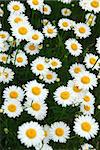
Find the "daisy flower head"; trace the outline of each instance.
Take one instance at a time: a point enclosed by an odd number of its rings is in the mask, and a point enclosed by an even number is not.
[[[0,52],[7,52],[10,46],[9,45],[7,42],[3,42],[2,46],[0,42]]]
[[[57,69],[61,67],[62,66],[62,62],[57,58],[52,57],[52,58],[49,59],[49,65],[51,69]]]
[[[33,73],[37,75],[41,75],[45,74],[48,70],[49,66],[47,62],[45,61],[45,57],[38,57],[33,61],[32,61],[31,65],[31,69]]]
[[[9,3],[7,7],[8,11],[10,11],[12,13],[21,13],[25,12],[25,8],[23,4],[21,2],[17,1],[13,1],[9,2]]]
[[[0,40],[4,41],[3,42],[8,40],[9,36],[9,33],[6,31],[0,31]]]
[[[4,67],[0,66],[0,84],[3,80],[3,75]]]
[[[12,101],[10,100],[19,101],[23,101],[24,96],[24,92],[22,88],[18,86],[12,85],[13,86],[6,87],[4,91],[3,92],[3,98],[7,101]]]
[[[0,54],[0,62],[4,63],[5,64],[9,63],[7,64],[9,64],[11,60],[10,58],[11,57],[7,55],[9,54],[1,53]]]
[[[80,107],[80,111],[85,115],[90,115],[94,114],[94,105],[92,104],[85,104],[81,103]]]
[[[69,87],[63,86],[59,86],[61,87],[58,87],[54,93],[54,99],[57,103],[58,105],[62,105],[62,107],[66,107],[67,105],[69,105],[67,106],[72,105],[74,99],[72,93],[71,89]]]
[[[89,37],[91,33],[91,29],[90,28],[87,24],[83,23],[77,23],[74,27],[74,32],[76,35],[76,36],[80,38],[80,39]]]
[[[66,8],[62,8],[61,10],[61,14],[66,17],[71,15],[71,13],[72,13],[70,9]]]
[[[82,99],[82,103],[84,104],[88,104],[86,105],[90,104],[94,104],[95,100],[95,98],[93,94],[88,91],[84,91]]]
[[[52,11],[50,6],[51,5],[45,4],[41,7],[40,12],[45,15],[50,15]]]
[[[16,101],[11,101],[13,100],[9,101],[4,101],[4,104],[2,105],[3,113],[7,115],[8,117],[13,118],[18,117],[22,114],[21,113],[23,110],[20,102]]]
[[[87,54],[89,53],[87,53],[84,59],[85,64],[88,69],[91,68],[94,70],[94,69],[99,70],[100,66],[99,67],[100,61],[100,59],[99,61],[98,56],[95,55],[91,53]]]
[[[100,0],[90,0],[90,2],[89,0],[87,4],[88,6],[88,11],[93,11],[95,13],[99,13],[100,11]]]
[[[76,64],[72,64],[72,66],[70,66],[69,72],[71,75],[71,76],[75,78],[76,77],[81,73],[85,71],[86,70],[84,65],[83,64],[75,63]]]
[[[46,144],[49,143],[50,139],[50,126],[46,124],[43,126],[44,134],[43,144],[44,143]]]
[[[34,146],[34,148],[36,144],[37,145],[42,142],[42,141],[44,137],[44,132],[42,127],[36,122],[30,121],[31,122],[27,122],[18,127],[18,132],[17,133],[18,135],[17,136],[18,138],[21,142],[23,144],[28,148]]]
[[[14,79],[14,74],[16,74],[12,71],[13,70],[7,67],[5,68],[4,68],[2,73],[3,77],[3,81],[4,85],[6,83],[8,83]]]
[[[40,10],[41,8],[42,7],[43,7],[44,2],[43,4],[44,0],[27,0],[27,2],[30,6],[30,8],[36,10]]]
[[[86,150],[87,148],[87,150],[91,149],[92,150],[97,150],[95,149],[94,149],[92,145],[87,143],[83,143],[85,144],[81,145],[81,149],[78,150]]]
[[[69,19],[63,18],[59,20],[58,24],[59,28],[65,31],[66,31],[70,30],[73,25],[73,21]]]
[[[99,54],[100,54],[100,38],[99,36],[96,40],[96,49]]]
[[[35,55],[39,53],[40,49],[39,50],[39,45],[34,45],[34,43],[28,42],[24,47],[25,52],[30,55]]]
[[[25,22],[14,25],[11,29],[12,31],[12,35],[17,39],[21,41],[21,40],[25,40],[29,41],[31,32],[32,32],[32,28],[30,24],[26,22],[24,23]]]
[[[82,52],[82,45],[75,39],[71,38],[66,41],[65,42],[66,49],[70,52],[70,54],[76,57],[80,55]]]
[[[97,135],[99,128],[99,126],[97,122],[96,122],[94,118],[92,118],[92,116],[85,115],[87,116],[81,115],[83,116],[79,116],[79,117],[75,119],[74,125],[75,123],[74,128],[74,132],[80,136],[81,137],[83,137],[87,139],[88,140],[95,137]]]
[[[52,25],[49,23],[48,24],[44,26],[43,31],[43,32],[45,36],[45,37],[49,38],[53,38],[57,36],[57,31],[56,27]]]
[[[36,45],[41,44],[39,43],[43,43],[44,37],[42,33],[40,31],[36,30],[32,30],[29,37],[29,42],[31,42],[35,44]]]
[[[66,143],[67,139],[69,139],[70,133],[70,129],[68,125],[67,127],[67,124],[61,121],[59,122],[53,122],[55,123],[51,124],[50,133],[51,139],[55,142]]]
[[[48,95],[49,92],[48,89],[44,88],[44,84],[39,83],[35,80],[28,82],[25,86],[25,95],[32,100],[42,100],[42,101],[46,99]]]
[[[25,103],[24,105],[25,109],[26,112],[27,110],[27,113],[34,117],[34,118],[38,120],[42,120],[46,117],[47,113],[48,106],[47,108],[47,105],[43,102],[45,101],[40,100],[42,101],[38,100],[33,100],[32,102],[29,98]]]
[[[96,22],[95,23],[96,17],[94,14],[90,13],[88,13],[88,15],[87,13],[85,17],[86,19],[86,24],[89,26],[94,26]]]
[[[77,85],[81,88],[83,88],[85,90],[89,90],[89,88],[92,89],[94,89],[92,88],[97,86],[97,80],[96,75],[87,71],[83,71],[85,72],[80,73],[75,80],[76,84]]]

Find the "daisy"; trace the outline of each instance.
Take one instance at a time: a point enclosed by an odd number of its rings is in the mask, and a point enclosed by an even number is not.
[[[80,111],[85,115],[89,115],[94,114],[94,105],[92,104],[81,104],[80,107]]]
[[[23,4],[18,1],[12,1],[8,4],[7,9],[12,13],[21,13],[25,12],[25,8]]]
[[[26,23],[22,23],[15,25],[11,28],[12,32],[12,35],[16,37],[15,38],[21,41],[21,40],[25,40],[29,41],[30,38],[29,38],[31,31],[32,33],[32,28],[30,24],[25,22]]]
[[[99,13],[100,11],[100,0],[91,0],[87,3],[88,7],[89,12],[90,11],[94,11],[94,13]]]
[[[95,40],[97,40],[96,45],[96,49],[99,54],[100,54],[100,37],[99,37]]]
[[[59,122],[53,122],[55,123],[51,124],[50,133],[51,139],[55,142],[66,143],[67,139],[68,139],[70,134],[70,129],[68,125],[67,127],[67,124],[61,121]]]
[[[4,104],[2,105],[3,113],[7,115],[8,117],[12,118],[19,117],[20,114],[21,116],[21,113],[23,110],[20,102],[16,101],[4,101]]]
[[[43,80],[47,83],[49,84],[54,83],[57,79],[57,74],[55,72],[51,71],[47,71],[43,76]]]
[[[39,83],[35,80],[28,82],[25,86],[25,93],[26,91],[25,95],[29,98],[33,100],[42,100],[46,99],[49,92],[45,87],[44,89],[44,84]]]
[[[49,59],[49,64],[51,69],[57,69],[61,67],[62,66],[62,62],[57,58],[52,57],[52,58]]]
[[[82,102],[84,104],[88,104],[86,105],[90,104],[94,104],[95,100],[95,98],[93,94],[88,91],[86,91],[83,93]]]
[[[76,57],[80,55],[82,52],[82,45],[75,39],[72,38],[68,39],[65,43],[66,49],[68,49],[68,50],[71,54],[72,55]]]
[[[63,18],[59,20],[58,24],[59,28],[65,31],[66,31],[70,30],[73,25],[73,21],[69,19],[67,19]]]
[[[91,30],[89,26],[87,24],[83,23],[77,23],[74,27],[74,32],[76,35],[76,36],[80,38],[80,39],[89,37],[90,33],[91,35]]]
[[[84,65],[82,64],[77,63],[73,64],[71,67],[70,65],[69,73],[70,73],[72,77],[77,77],[78,75],[86,70]]]
[[[40,31],[36,30],[32,30],[29,37],[29,41],[35,44],[36,45],[41,44],[39,43],[43,43],[44,37],[42,33]]]
[[[3,43],[2,47],[0,42],[0,52],[4,52],[8,51],[9,47],[10,47],[8,43],[7,42],[3,42]]]
[[[45,36],[45,37],[49,38],[53,38],[57,36],[57,30],[55,26],[52,26],[49,22],[48,24],[44,26],[43,31],[43,32]]]
[[[7,101],[12,101],[10,100],[19,101],[23,101],[24,96],[24,92],[21,87],[13,85],[11,86],[10,86],[6,88],[5,89],[3,92],[3,98]]]
[[[44,134],[43,144],[44,143],[46,144],[49,143],[50,139],[50,126],[46,124],[43,126]]]
[[[13,64],[15,64],[17,68],[18,67],[25,67],[28,63],[28,59],[24,52],[23,53],[20,49],[17,54],[16,56],[16,52],[14,52],[12,60]]]
[[[91,149],[92,150],[97,150],[95,149],[94,149],[92,145],[87,143],[83,143],[85,144],[81,145],[81,149],[78,150],[87,150]]]
[[[8,55],[4,53],[0,53],[0,62],[1,62],[5,64],[9,63],[8,64],[10,63],[10,56],[8,56]]]
[[[3,75],[4,67],[0,66],[0,84],[3,80]]]
[[[36,122],[30,121],[31,122],[27,122],[18,127],[18,132],[17,133],[18,135],[17,136],[18,138],[21,142],[23,144],[29,148],[29,147],[37,145],[42,142],[42,141],[44,137],[44,132],[42,127]]]
[[[32,100],[27,100],[24,105],[25,107],[25,111],[26,109],[27,113],[34,117],[34,118],[38,120],[42,120],[46,117],[47,113],[47,109],[48,109],[47,105],[42,101],[38,100],[30,101]]]
[[[66,8],[62,8],[61,10],[61,14],[66,17],[71,15],[71,13],[72,13],[70,9]]]
[[[95,119],[90,116],[85,115],[87,116],[85,116],[81,115],[83,116],[78,116],[80,117],[76,118],[74,124],[75,122],[74,128],[74,132],[80,136],[81,137],[83,137],[87,139],[88,140],[95,137],[95,134],[96,136],[99,129],[99,126],[97,122],[96,123]]]
[[[59,87],[58,87],[54,93],[54,99],[57,103],[58,105],[62,105],[62,107],[66,107],[68,104],[68,106],[72,104],[73,102],[73,96],[71,92],[71,89],[65,86],[61,86]]]
[[[34,74],[38,75],[41,74],[39,75],[43,74],[42,75],[46,73],[47,72],[49,67],[49,66],[47,62],[46,64],[45,57],[38,57],[33,61],[32,61],[31,65],[31,69]]]
[[[92,68],[94,71],[94,69],[99,70],[100,66],[99,67],[100,61],[99,59],[98,61],[98,56],[95,55],[91,53],[87,54],[89,53],[87,53],[84,59],[85,64],[87,68]]]
[[[88,15],[87,13],[85,17],[86,19],[86,24],[89,26],[94,26],[96,22],[95,23],[96,17],[94,14],[90,13],[88,13]]]
[[[40,50],[39,47],[39,45],[33,45],[35,44],[30,42],[28,43],[24,46],[24,50],[25,50],[27,54],[34,55],[38,54]]]
[[[45,15],[50,15],[52,10],[51,11],[51,7],[47,4],[45,4],[41,7],[40,12],[43,13]]]
[[[41,8],[42,6],[43,8],[43,4],[44,0],[27,0],[27,2],[30,6],[30,8],[36,10],[40,10]]]
[[[7,40],[9,37],[9,33],[6,31],[0,31],[0,40],[4,41],[8,41]]]
[[[80,72],[79,77],[78,75],[76,79],[75,80],[77,86],[78,84],[79,88],[83,88],[84,90],[88,90],[89,88],[92,89],[94,89],[92,88],[97,86],[97,80],[96,75],[87,71],[85,71],[81,73]]]
[[[6,83],[8,83],[14,79],[14,74],[16,74],[12,71],[13,70],[7,67],[3,69],[3,81],[4,85]]]

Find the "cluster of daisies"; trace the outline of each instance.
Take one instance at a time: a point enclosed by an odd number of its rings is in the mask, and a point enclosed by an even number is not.
[[[100,54],[100,37],[97,37],[94,45],[95,53],[86,53],[84,57],[83,63],[75,63],[70,66],[69,71],[71,78],[66,85],[61,85],[57,87],[53,93],[53,98],[56,104],[62,107],[80,107],[79,115],[75,116],[73,128],[72,130],[68,122],[66,123],[62,121],[57,121],[48,126],[48,124],[42,125],[38,122],[45,119],[48,113],[49,106],[47,106],[46,100],[49,96],[49,88],[47,88],[46,84],[53,84],[56,82],[60,82],[60,79],[55,71],[63,66],[62,61],[56,57],[49,57],[49,58],[41,56],[35,57],[31,63],[29,58],[35,55],[37,56],[43,47],[43,42],[45,39],[52,40],[53,38],[57,38],[61,40],[60,37],[59,31],[66,33],[70,31],[73,32],[73,37],[65,40],[63,44],[66,50],[66,54],[71,54],[73,59],[73,57],[77,57],[83,53],[84,53],[84,45],[82,45],[81,40],[89,37],[92,33],[92,28],[96,23],[96,16],[95,14],[100,12],[100,0],[80,0],[79,5],[83,10],[87,12],[85,16],[85,22],[76,22],[73,20],[68,18],[73,12],[68,8],[62,8],[61,11],[62,18],[57,21],[53,22],[47,19],[42,19],[41,22],[42,27],[37,30],[32,25],[29,20],[28,16],[25,15],[25,8],[24,4],[18,1],[11,1],[7,6],[7,8],[10,13],[8,20],[10,27],[11,35],[6,31],[0,30],[0,83],[6,84],[14,80],[15,71],[5,66],[8,65],[8,66],[12,65],[17,68],[25,67],[29,66],[32,73],[44,82],[40,83],[36,80],[28,81],[22,87],[15,85],[11,85],[6,87],[3,91],[2,97],[4,101],[1,107],[2,113],[7,115],[9,118],[13,118],[20,117],[21,114],[25,112],[29,115],[33,117],[36,121],[26,122],[19,126],[17,133],[17,138],[28,148],[33,146],[37,150],[53,150],[53,148],[48,144],[51,139],[53,142],[66,143],[71,136],[71,131],[73,130],[75,134],[81,137],[86,139],[87,141],[95,137],[98,133],[99,127],[98,123],[93,116],[95,112],[95,97],[92,92],[98,83],[98,77],[92,72],[96,70],[97,74],[100,67],[100,60],[98,54]],[[26,2],[29,6],[32,12],[37,11],[44,15],[49,15],[52,13],[52,9],[50,5],[44,3],[44,0],[27,0]],[[93,146],[87,143],[84,143],[79,150],[94,149]],[[58,0],[58,3],[70,4],[73,0]],[[0,16],[3,17],[4,12],[0,7]],[[21,42],[25,42],[24,48],[21,46]],[[2,28],[2,24],[0,22],[0,28]]]

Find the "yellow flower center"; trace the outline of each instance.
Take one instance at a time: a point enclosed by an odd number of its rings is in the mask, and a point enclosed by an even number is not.
[[[35,129],[31,128],[26,131],[26,136],[31,139],[35,138],[37,134]]]
[[[95,0],[94,0],[91,2],[91,6],[95,8],[98,8],[100,4],[99,5],[99,1]]]
[[[52,60],[51,65],[55,67],[56,66],[59,64],[55,61],[53,61]]]
[[[33,41],[34,40],[38,40],[39,39],[39,35],[35,34],[32,36]]]
[[[14,11],[18,11],[20,8],[20,6],[18,5],[14,5],[13,8]]]
[[[64,14],[67,14],[68,12],[68,10],[64,10]]]
[[[7,78],[9,74],[6,72],[2,73],[4,74],[5,78]]]
[[[11,112],[15,112],[16,110],[16,105],[12,104],[8,105],[8,110]]]
[[[38,5],[39,3],[39,1],[37,0],[32,0],[33,5]]]
[[[92,57],[91,59],[90,57],[90,62],[93,66],[96,62],[96,58]]]
[[[41,70],[40,71],[44,70],[44,65],[42,64],[38,64],[37,66],[37,70]]]
[[[20,27],[18,30],[18,32],[22,35],[26,35],[28,32],[27,28],[23,27]]]
[[[52,74],[47,74],[46,77],[47,79],[51,80],[53,78]]]
[[[6,35],[4,34],[0,34],[0,38],[6,38]]]
[[[90,101],[90,97],[88,96],[84,96],[84,101],[89,102]]]
[[[2,56],[2,61],[6,61],[7,59],[7,57],[6,56]]]
[[[88,76],[84,76],[81,78],[81,82],[84,84],[89,84],[90,82],[90,78]]]
[[[63,136],[64,134],[64,129],[60,128],[58,128],[55,130],[55,134],[58,136]]]
[[[35,50],[35,46],[34,45],[30,45],[29,48],[32,52],[33,51]]]
[[[46,12],[48,11],[48,8],[47,7],[43,7],[43,11]]]
[[[52,28],[48,28],[47,32],[50,34],[54,33],[53,32],[53,29]]]
[[[22,22],[22,19],[20,17],[16,17],[14,20],[15,24],[16,23]]]
[[[89,132],[91,130],[91,126],[90,123],[86,122],[83,122],[81,125],[82,130],[86,131],[84,132]]]
[[[68,27],[68,23],[66,22],[64,22],[62,23],[63,27]]]
[[[39,103],[32,103],[32,106],[33,110],[38,111],[40,110],[41,106]]]
[[[37,87],[33,87],[32,89],[32,93],[35,95],[40,95],[41,91],[41,89],[40,88],[36,86]]]
[[[78,93],[82,91],[82,90],[81,88],[80,90],[78,86],[75,86],[74,85],[73,90]]]
[[[74,43],[72,44],[71,45],[72,50],[76,51],[78,48],[77,44]]]
[[[80,27],[79,30],[80,33],[85,33],[86,31],[87,30],[83,27]]]
[[[22,63],[23,62],[23,58],[21,57],[17,57],[17,59],[16,59],[18,63]]]
[[[86,105],[84,105],[84,109],[87,111],[91,110],[90,109],[90,106]]]
[[[10,93],[10,97],[13,98],[17,98],[18,97],[18,93],[15,91],[11,91]]]
[[[60,96],[63,100],[67,100],[70,96],[70,93],[66,91],[64,93],[63,91],[60,95]]]
[[[47,137],[48,135],[48,131],[44,131],[44,136]]]
[[[76,67],[74,70],[75,73],[80,73],[81,72],[81,68],[80,67]]]

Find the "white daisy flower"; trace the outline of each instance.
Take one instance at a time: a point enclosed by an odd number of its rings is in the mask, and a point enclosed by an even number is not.
[[[7,40],[9,37],[9,33],[6,31],[0,31],[0,40],[4,41],[8,41]]]
[[[85,104],[81,103],[80,107],[80,111],[85,115],[89,115],[94,114],[94,105],[92,104]]]
[[[45,74],[48,70],[49,66],[47,62],[46,64],[45,57],[39,57],[37,58],[33,61],[32,61],[31,65],[31,69],[34,74],[39,75],[40,74],[41,75]]]
[[[24,50],[25,50],[27,54],[34,55],[38,54],[40,50],[39,47],[39,45],[33,45],[35,44],[30,42],[28,43],[24,46]]]
[[[13,85],[11,86],[10,86],[6,88],[5,89],[3,92],[3,98],[7,101],[12,101],[10,100],[19,101],[23,101],[24,96],[24,92],[22,88],[18,86]]]
[[[74,128],[74,132],[80,136],[81,137],[83,137],[87,139],[88,140],[95,137],[95,135],[97,135],[99,129],[99,125],[98,124],[95,120],[95,119],[90,116],[86,115],[86,116],[81,115],[83,116],[78,116],[80,117],[76,118],[74,124],[75,122]]]
[[[20,114],[21,116],[21,113],[23,110],[20,102],[16,101],[4,101],[4,104],[2,105],[3,113],[7,115],[8,117],[12,118],[19,117]]]
[[[13,70],[7,67],[5,69],[4,67],[3,74],[3,81],[4,85],[6,83],[8,83],[14,79],[14,74],[16,74],[12,71]]]
[[[67,124],[61,121],[59,122],[53,122],[55,123],[51,124],[50,133],[51,139],[55,142],[66,143],[67,139],[69,139],[70,131],[69,125],[68,127]]]
[[[3,80],[3,75],[4,67],[0,66],[0,84]]]
[[[95,40],[97,40],[96,45],[96,49],[99,54],[100,54],[100,37],[99,37]]]
[[[94,71],[94,69],[99,70],[100,66],[99,67],[100,61],[99,59],[98,61],[98,56],[95,55],[91,53],[87,54],[89,53],[87,53],[84,59],[85,64],[87,68],[92,68]]]
[[[7,9],[12,13],[21,13],[25,12],[25,8],[23,4],[18,1],[12,1],[8,4]]]
[[[43,126],[44,134],[43,144],[44,143],[46,144],[49,143],[50,139],[50,126],[46,124]]]
[[[81,145],[81,149],[78,150],[87,150],[91,149],[92,150],[97,150],[95,149],[94,149],[92,145],[87,143],[83,143],[85,144]]]
[[[91,35],[91,30],[89,26],[87,24],[83,23],[77,23],[74,27],[74,32],[76,35],[76,36],[80,38],[80,39],[89,37],[90,33]]]
[[[36,10],[40,10],[41,8],[42,6],[43,8],[43,4],[44,0],[27,0],[27,2],[30,6],[30,8]]]
[[[8,56],[8,55],[4,53],[0,53],[0,62],[4,63],[5,64],[9,64],[11,59],[10,60],[10,56]]]
[[[82,102],[84,104],[94,104],[95,100],[95,98],[93,94],[88,91],[86,91],[83,93]]]
[[[72,54],[70,55],[72,55],[76,57],[80,55],[82,52],[82,45],[75,39],[71,38],[69,39],[65,42],[66,49]]]
[[[29,98],[33,100],[42,100],[46,99],[49,92],[45,87],[44,89],[44,84],[39,83],[35,80],[28,82],[25,86],[25,93],[26,91],[25,95]]]
[[[44,26],[43,31],[43,32],[45,36],[45,37],[49,38],[53,38],[57,36],[57,30],[55,26],[52,26],[49,22],[48,24]]]
[[[47,113],[47,109],[48,109],[47,105],[42,101],[38,100],[32,100],[34,101],[28,100],[27,100],[24,105],[25,107],[25,111],[27,111],[27,113],[34,117],[34,118],[38,120],[42,120],[46,117]]]
[[[90,13],[88,13],[88,15],[87,13],[85,17],[86,19],[86,24],[89,26],[94,26],[96,22],[95,23],[96,17],[94,14]]]
[[[2,47],[0,42],[0,52],[4,52],[8,51],[9,47],[9,44],[7,42],[3,42],[3,43]]]
[[[100,11],[100,0],[90,0],[90,2],[89,0],[87,4],[88,8],[88,11],[94,11],[94,13],[99,13]]]
[[[96,75],[87,71],[85,71],[81,73],[76,77],[75,81],[77,86],[78,84],[79,88],[83,88],[84,90],[88,90],[89,88],[92,89],[94,89],[92,88],[97,86],[97,80]]]
[[[69,73],[70,73],[72,77],[77,77],[78,75],[86,70],[84,65],[83,64],[75,63],[74,65],[73,63],[71,67],[70,65]]]
[[[68,104],[68,106],[72,104],[74,99],[72,93],[71,89],[65,86],[62,86],[58,87],[54,93],[54,99],[57,103],[58,105],[62,105],[62,107],[66,107]]]
[[[12,63],[16,65],[16,67],[25,67],[28,63],[28,59],[26,55],[23,51],[19,50],[16,56],[16,52],[13,53]]]
[[[35,44],[36,45],[41,44],[39,43],[43,43],[44,37],[42,33],[40,31],[36,30],[32,30],[29,37],[29,41]]]
[[[41,7],[40,12],[43,13],[45,15],[50,15],[52,10],[51,9],[50,5],[46,4],[45,4]]]
[[[37,145],[42,142],[42,141],[44,137],[44,132],[42,127],[36,122],[30,121],[31,122],[27,122],[23,124],[20,126],[19,126],[17,134],[18,132],[17,138],[18,136],[18,138],[21,142],[23,144],[28,148],[32,146],[36,147],[34,146]]]
[[[71,13],[72,13],[70,9],[66,8],[62,8],[61,10],[61,14],[64,16],[66,16],[66,17],[71,15]]]
[[[53,58],[50,58],[48,63],[49,63],[51,69],[57,69],[61,67],[62,66],[62,62],[57,58],[51,57]]]

